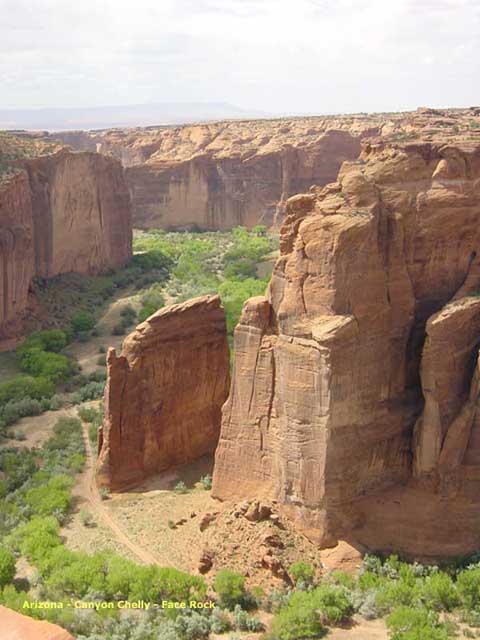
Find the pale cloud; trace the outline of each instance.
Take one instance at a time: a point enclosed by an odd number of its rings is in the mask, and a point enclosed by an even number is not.
[[[74,4],[70,0],[0,0],[0,107],[81,106],[169,101],[226,101],[242,107],[272,112],[336,112],[414,108],[420,104],[461,106],[480,103],[478,84],[480,68],[480,3],[476,0],[269,0],[85,0]]]

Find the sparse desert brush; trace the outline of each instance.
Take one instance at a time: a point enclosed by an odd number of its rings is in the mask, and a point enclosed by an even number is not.
[[[186,485],[183,481],[180,481],[175,485],[174,490],[175,492],[180,494],[184,494],[188,492],[188,489]]]
[[[92,515],[88,510],[82,509],[79,514],[81,522],[85,527],[89,527],[94,523],[94,519]]]
[[[99,489],[99,494],[102,500],[106,500],[109,499],[110,495],[110,491],[108,488],[104,487],[103,487]]]
[[[208,491],[211,490],[212,486],[212,476],[210,475],[206,475],[201,477],[200,481],[204,489]]]

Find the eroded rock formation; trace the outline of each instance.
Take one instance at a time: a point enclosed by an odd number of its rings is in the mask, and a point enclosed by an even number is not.
[[[293,194],[308,190],[313,183],[322,186],[336,179],[341,162],[358,158],[361,140],[377,135],[386,140],[439,140],[442,144],[470,140],[480,140],[480,112],[479,108],[463,109],[421,109],[414,112],[347,115],[215,122],[180,126],[166,126],[52,134],[80,150],[96,147],[97,151],[117,157],[126,168],[127,179],[133,200],[134,227],[228,229],[233,226],[280,223],[283,218],[286,199]]]
[[[162,309],[150,317],[125,339],[122,352],[118,357],[112,348],[108,355],[108,374],[105,398],[105,417],[99,440],[99,455],[97,467],[97,485],[117,490],[137,484],[153,473],[191,461],[214,450],[218,440],[222,406],[228,393],[229,383],[229,355],[224,314],[218,296],[204,296]]]
[[[61,150],[35,158],[18,157],[13,170],[0,183],[0,340],[21,332],[20,320],[27,306],[29,285],[33,276],[48,278],[62,273],[73,272],[92,274],[119,267],[128,261],[132,254],[132,230],[130,197],[119,161],[94,153],[77,153]],[[23,138],[17,145],[27,144],[28,138]]]
[[[74,640],[73,636],[59,626],[46,621],[36,620],[30,617],[23,615],[4,606],[0,606],[0,620],[1,636],[2,640]]]
[[[27,304],[29,286],[34,272],[34,252],[32,206],[28,178],[24,172],[9,179],[0,191],[0,337],[2,330],[7,331],[15,321],[23,312]]]
[[[476,410],[480,382],[475,368],[480,325],[480,303],[473,294],[480,289],[480,146],[453,146],[425,143],[408,145],[366,145],[360,161],[344,164],[336,183],[290,199],[281,237],[281,251],[266,298],[248,300],[235,333],[235,366],[230,396],[224,408],[221,436],[216,454],[213,494],[222,499],[264,498],[278,500],[285,512],[322,545],[332,545],[340,538],[375,549],[396,549],[415,556],[459,555],[479,547],[480,433]]]
[[[29,176],[33,210],[36,275],[43,277],[51,277],[61,273],[74,272],[95,274],[110,268],[118,268],[130,259],[132,250],[130,199],[120,163],[99,154],[87,152],[79,153],[62,151],[54,155],[41,157],[24,162]]]

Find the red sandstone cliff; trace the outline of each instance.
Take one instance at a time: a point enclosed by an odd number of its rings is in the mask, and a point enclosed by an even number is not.
[[[99,441],[99,456],[97,466],[97,483],[115,490],[137,484],[153,473],[191,461],[214,450],[218,440],[222,406],[228,393],[229,383],[229,355],[224,314],[218,296],[204,296],[162,309],[150,317],[125,339],[122,352],[118,357],[112,348],[108,355],[108,374],[105,398],[105,417]]]
[[[96,273],[121,266],[130,259],[132,250],[130,202],[120,163],[99,154],[87,152],[79,153],[62,151],[54,155],[42,157],[25,162],[25,168],[28,172],[32,196],[36,274],[41,277],[50,277],[65,272]]]
[[[322,544],[331,544],[341,537],[373,549],[396,549],[416,556],[457,555],[479,547],[480,432],[476,409],[480,386],[474,370],[480,333],[480,303],[471,293],[480,290],[480,146],[457,147],[424,143],[400,148],[367,145],[360,161],[344,164],[336,184],[290,199],[281,238],[281,256],[274,270],[268,296],[247,301],[235,335],[235,366],[230,396],[224,408],[220,442],[216,454],[213,494],[222,499],[267,498],[277,500],[302,528]]]
[[[23,169],[0,183],[0,337],[5,337],[21,317],[26,307],[29,284],[33,276],[49,277],[68,272],[95,274],[125,264],[132,256],[131,215],[130,199],[120,162],[95,153],[73,153],[63,150],[58,153],[17,161]]]
[[[290,196],[306,190],[313,184],[322,186],[334,180],[343,161],[358,158],[361,140],[373,136],[379,136],[386,140],[411,140],[418,139],[445,142],[480,139],[480,110],[472,109],[419,109],[415,112],[366,114],[217,122],[179,126],[169,126],[53,134],[78,149],[90,148],[89,144],[95,144],[98,151],[116,157],[126,168],[127,180],[132,197],[134,226],[141,227],[227,229],[237,225],[273,224],[282,221],[286,199]]]
[[[20,173],[6,181],[2,186],[0,192],[0,337],[2,331],[8,331],[23,312],[27,305],[28,291],[31,280],[34,273],[34,252],[32,206],[28,178],[25,173]]]
[[[16,612],[6,607],[0,606],[0,638],[3,640],[74,640],[72,635],[57,625],[46,621],[39,621]]]

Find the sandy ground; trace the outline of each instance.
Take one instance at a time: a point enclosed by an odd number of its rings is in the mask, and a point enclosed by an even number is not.
[[[102,354],[98,351],[102,345],[107,351],[109,347],[114,347],[118,353],[121,349],[122,342],[127,334],[134,329],[135,324],[126,329],[125,335],[117,336],[112,335],[112,328],[121,321],[121,309],[130,303],[137,311],[140,307],[139,298],[138,294],[132,294],[118,299],[112,302],[108,307],[105,313],[99,321],[96,327],[100,335],[90,337],[88,341],[84,343],[76,341],[67,347],[66,352],[77,359],[82,368],[82,372],[87,374],[99,369],[98,359],[102,357],[105,358],[106,354]]]
[[[10,427],[10,432],[17,432],[21,433],[25,436],[25,440],[8,439],[2,440],[2,446],[14,446],[20,448],[29,448],[41,446],[48,438],[51,434],[54,425],[60,417],[77,417],[77,410],[74,406],[54,411],[48,411],[38,416],[27,417],[22,419]]]
[[[144,564],[156,564],[156,558],[146,549],[136,544],[117,523],[112,517],[106,505],[108,501],[102,500],[94,481],[94,456],[88,436],[88,425],[83,423],[83,433],[86,451],[86,461],[84,471],[80,476],[74,491],[74,495],[76,503],[76,511],[69,523],[62,530],[66,545],[70,548],[89,552],[102,551],[113,551],[124,555]],[[93,517],[94,523],[87,527],[81,521],[79,512],[83,509],[89,511]]]

